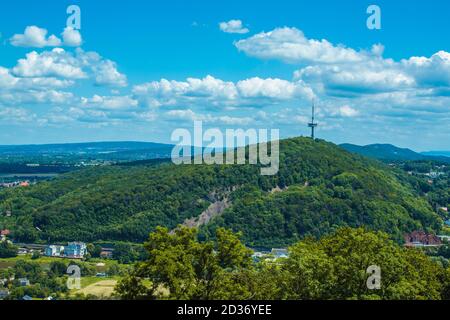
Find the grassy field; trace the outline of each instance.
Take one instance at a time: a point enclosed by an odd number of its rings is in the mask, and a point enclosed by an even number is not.
[[[118,277],[110,278],[84,277],[81,281],[81,289],[72,291],[74,292],[71,293],[76,294],[93,295],[100,298],[105,298],[109,297],[113,294],[115,285],[117,284]]]
[[[11,258],[0,258],[0,269],[6,268],[14,266],[17,261],[22,260],[29,262],[34,262],[40,264],[43,268],[47,268],[53,260],[54,261],[64,260],[66,263],[70,261],[70,259],[59,258],[49,257],[41,257],[37,259],[33,259],[32,260],[31,255],[19,255],[19,256]]]
[[[11,261],[7,259],[0,259],[0,270],[3,269],[4,269],[14,266],[15,262],[16,261]]]
[[[6,268],[13,267],[17,261],[22,260],[29,262],[38,263],[44,269],[48,269],[51,262],[56,261],[62,261],[67,264],[71,261],[76,261],[73,259],[62,258],[52,257],[47,257],[43,256],[36,259],[32,259],[30,255],[21,255],[16,257],[10,258],[0,258],[0,270]],[[111,265],[115,264],[120,266],[124,266],[113,260],[99,259],[89,259],[91,260],[82,262],[94,267],[95,267],[96,272],[106,272]]]
[[[450,226],[446,226],[446,224],[443,228],[442,233],[444,235],[449,235],[450,237]]]
[[[49,264],[53,261],[63,261],[67,263],[67,262],[72,261],[80,261],[76,259],[65,258],[53,257],[42,256],[36,259],[32,259],[30,254],[26,255],[19,255],[15,257],[9,258],[0,258],[0,264],[1,262],[8,263],[14,263],[19,260],[24,260],[30,262],[34,262],[38,263],[42,265]],[[117,264],[117,262],[113,260],[102,259],[98,259],[94,258],[87,261],[82,261],[84,262],[95,265],[95,264],[102,263],[107,267],[113,264]]]

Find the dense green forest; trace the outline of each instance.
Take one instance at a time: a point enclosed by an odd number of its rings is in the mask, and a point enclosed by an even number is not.
[[[29,187],[4,190],[0,192],[0,212],[12,211],[11,218],[0,214],[0,227],[10,229],[14,240],[24,242],[82,240],[86,241],[109,240],[144,241],[158,225],[172,229],[187,219],[198,216],[214,202],[226,198],[231,205],[207,225],[201,227],[201,237],[213,238],[218,227],[225,227],[242,232],[245,243],[254,246],[274,246],[291,244],[308,235],[317,237],[333,232],[338,226],[365,227],[386,232],[400,242],[404,232],[420,229],[436,233],[441,228],[442,220],[433,210],[412,178],[381,163],[352,154],[331,143],[303,138],[295,138],[280,141],[280,170],[276,176],[261,176],[257,165],[175,165],[171,163],[136,163],[132,165],[95,167],[64,174],[53,180]]]
[[[245,247],[236,234],[224,229],[217,229],[216,241],[199,242],[195,229],[180,228],[172,235],[168,229],[158,228],[145,244],[149,257],[146,261],[136,264],[133,271],[122,279],[116,287],[117,294],[124,299],[192,299],[196,300],[229,299],[255,300],[262,299],[315,300],[342,299],[385,299],[392,300],[405,299],[428,300],[450,299],[450,269],[436,263],[419,250],[404,248],[392,241],[387,234],[380,232],[369,232],[361,228],[340,228],[333,233],[318,240],[308,238],[294,244],[289,249],[289,257],[277,259],[266,258],[259,261],[252,261],[251,257],[252,251]],[[374,267],[381,271],[378,280],[369,277],[374,273],[368,272]]]

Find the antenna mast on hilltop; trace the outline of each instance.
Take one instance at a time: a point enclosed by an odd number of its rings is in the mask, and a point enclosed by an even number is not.
[[[315,127],[319,126],[317,125],[319,124],[315,122],[315,110],[314,99],[312,102],[312,118],[310,123],[308,123],[308,127],[312,128],[311,129],[311,137],[314,141],[315,137]]]

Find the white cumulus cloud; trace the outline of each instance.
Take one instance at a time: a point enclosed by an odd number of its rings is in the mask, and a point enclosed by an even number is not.
[[[241,20],[228,20],[230,21],[218,23],[220,24],[219,25],[220,30],[226,33],[231,33],[244,34],[249,32],[249,28],[244,27]]]
[[[15,75],[23,77],[33,77],[54,76],[72,79],[79,79],[86,78],[87,76],[79,62],[72,54],[60,48],[56,48],[51,51],[45,51],[41,53],[34,51],[27,54],[25,59],[19,59],[17,65],[11,70]]]
[[[359,112],[351,107],[347,105],[345,105],[341,107],[340,106],[339,111],[340,115],[344,117],[352,117],[357,116]]]
[[[110,109],[108,110],[117,109],[121,109],[134,108],[138,106],[138,101],[129,96],[105,96],[95,95],[91,98],[86,98],[82,96],[81,101],[82,106],[94,108],[105,109]]]
[[[295,82],[279,79],[268,78],[264,79],[258,77],[254,77],[249,79],[238,81],[236,86],[240,95],[245,98],[270,98],[282,100],[286,99],[290,99],[298,97],[303,97],[307,99],[312,99],[314,95],[313,91],[302,82]]]
[[[14,46],[25,47],[35,47],[40,48],[48,46],[61,46],[61,40],[54,35],[47,36],[48,31],[46,29],[35,26],[27,26],[23,34],[16,34],[10,39],[10,43]]]
[[[326,63],[349,62],[356,62],[364,60],[367,53],[363,52],[359,52],[351,48],[345,47],[341,45],[334,45],[325,39],[320,40],[308,39],[300,29],[284,27],[275,29],[269,32],[262,32],[249,38],[240,40],[235,43],[236,47],[250,56],[263,59],[275,59],[284,61],[290,63]]]
[[[189,78],[183,81],[168,80],[164,79],[134,86],[133,91],[134,95],[142,102],[150,106],[156,107],[163,106],[202,106],[206,107],[243,106],[252,105],[256,107],[274,103],[290,99],[311,99],[314,95],[311,89],[305,85],[302,81],[291,82],[286,80],[269,78],[265,79],[255,77],[235,82],[225,81],[209,75],[201,79],[197,78]]]
[[[110,60],[103,60],[93,66],[93,70],[95,74],[95,80],[98,85],[115,86],[119,87],[123,87],[127,86],[127,78],[125,74],[120,73],[117,69],[116,63]]]
[[[11,37],[10,40],[11,45],[21,47],[41,48],[46,47],[51,47],[68,46],[77,47],[82,44],[82,37],[79,31],[74,29],[71,27],[66,27],[61,34],[63,40],[54,35],[53,34],[47,37],[48,32],[45,28],[41,28],[33,25],[34,26],[27,26],[25,29],[23,34],[16,34]]]
[[[177,109],[175,110],[170,110],[165,113],[166,118],[174,120],[182,120],[190,122],[195,121],[202,121],[208,124],[229,125],[247,125],[254,122],[254,119],[250,117],[234,117],[226,115],[221,115],[201,114],[197,113],[190,109]]]
[[[118,71],[116,63],[110,60],[104,58],[95,52],[86,52],[79,48],[73,53],[60,48],[55,48],[50,51],[46,51],[39,53],[35,51],[28,53],[24,59],[19,59],[17,65],[11,70],[14,75],[18,77],[56,77],[68,79],[93,79],[96,85],[103,86],[122,87],[127,86],[127,77]]]
[[[63,45],[76,47],[81,46],[82,42],[82,37],[79,31],[70,27],[66,27],[62,33],[63,40],[65,44]]]
[[[6,108],[0,108],[0,121],[6,121],[10,123],[13,122],[13,123],[30,122],[35,120],[37,116],[33,113],[23,108],[12,108],[8,107]]]

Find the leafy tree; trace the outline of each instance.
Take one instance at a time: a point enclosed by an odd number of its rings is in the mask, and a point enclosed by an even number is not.
[[[102,247],[99,245],[95,245],[91,243],[87,244],[87,250],[91,257],[96,258],[100,257],[100,254],[102,250]]]
[[[284,259],[268,260],[252,263],[250,257],[250,251],[244,247],[235,234],[223,229],[217,229],[216,242],[198,242],[196,229],[180,228],[171,234],[167,228],[158,228],[151,236],[145,247],[149,252],[149,259],[136,265],[130,275],[121,280],[116,288],[117,294],[126,299],[421,299],[448,299],[450,284],[450,269],[445,269],[419,250],[401,247],[389,238],[385,233],[368,231],[362,228],[351,228],[345,227],[319,240],[309,238],[297,243],[289,248],[289,257]],[[380,288],[371,289],[366,285],[370,275],[367,271],[369,266],[378,266],[381,271]]]
[[[9,242],[7,241],[1,241],[0,244],[0,258],[8,258],[17,256],[18,248]]]
[[[333,267],[336,278],[336,285],[331,290],[333,298],[345,299],[352,298],[413,299],[439,299],[441,288],[438,279],[439,275],[443,270],[423,253],[417,250],[404,248],[397,245],[391,240],[387,234],[379,232],[368,232],[362,229],[341,228],[333,235],[319,241],[323,251],[333,260]],[[368,290],[366,283],[368,277],[367,268],[373,264],[381,268],[381,290]]]
[[[115,276],[120,274],[121,273],[121,269],[120,269],[119,265],[114,263],[115,264],[110,265],[110,266],[107,271],[107,275],[110,276]]]
[[[67,267],[66,263],[60,260],[56,260],[58,261],[53,261],[51,262],[49,267],[52,274],[52,275],[57,276],[62,276],[66,275],[68,266]]]
[[[437,255],[441,256],[447,259],[450,259],[450,244],[447,243],[447,244],[442,245],[438,250]]]
[[[160,228],[150,235],[149,241],[145,243],[145,247],[149,253],[149,259],[137,265],[133,273],[120,282],[116,289],[121,296],[128,298],[159,298],[182,299],[213,299],[237,297],[242,297],[249,295],[244,284],[244,279],[240,278],[240,271],[244,270],[251,265],[251,251],[245,248],[234,233],[221,229],[217,232],[217,247],[211,242],[198,243],[196,230],[183,227],[178,228],[172,235],[167,228]],[[145,278],[151,280],[147,289],[141,280]]]
[[[289,299],[328,299],[332,298],[334,294],[333,290],[338,280],[335,273],[333,260],[326,254],[320,244],[312,240],[308,240],[296,244],[290,248],[290,253],[289,258],[282,264],[282,272],[286,285],[286,293]]]
[[[114,258],[115,259],[121,263],[127,264],[135,261],[136,259],[136,254],[131,244],[123,243],[119,243],[115,245],[113,254]]]

